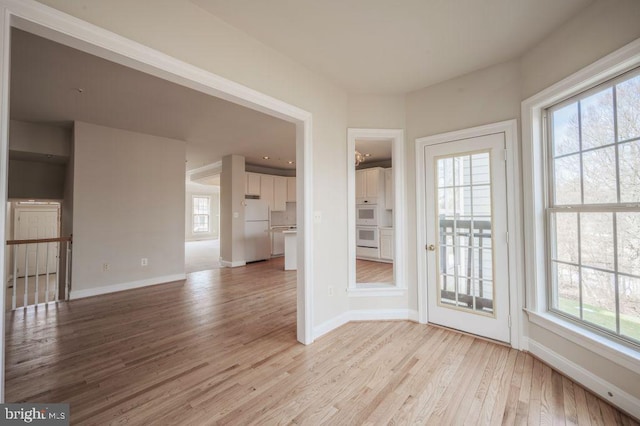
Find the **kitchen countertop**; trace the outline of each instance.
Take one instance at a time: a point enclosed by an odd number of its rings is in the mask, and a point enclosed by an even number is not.
[[[284,225],[282,226],[272,226],[269,232],[276,233],[295,233],[298,231],[297,230],[296,226],[288,226]]]

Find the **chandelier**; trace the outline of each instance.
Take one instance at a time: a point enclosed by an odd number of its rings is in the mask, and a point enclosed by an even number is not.
[[[356,167],[360,165],[360,163],[364,162],[365,160],[365,156],[361,153],[359,151],[355,150],[355,165]]]

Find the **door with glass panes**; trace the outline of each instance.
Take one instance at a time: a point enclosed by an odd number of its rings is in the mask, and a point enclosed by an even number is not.
[[[509,321],[509,306],[507,212],[505,160],[505,133],[498,133],[432,145],[425,147],[425,193],[427,241],[428,321],[434,323],[505,342],[510,342]]]

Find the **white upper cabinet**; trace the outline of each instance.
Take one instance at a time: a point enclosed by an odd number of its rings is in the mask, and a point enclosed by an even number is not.
[[[267,202],[271,211],[286,211],[286,202],[295,202],[296,184],[296,177],[286,177],[249,172],[245,172],[245,195],[258,196]]]
[[[262,174],[260,177],[260,199],[267,201],[270,210],[273,210],[274,200],[274,176],[270,175],[266,175]]]
[[[385,210],[393,210],[394,204],[394,195],[393,172],[393,168],[385,169]]]
[[[366,176],[365,174],[366,170],[356,170],[356,178],[355,193],[356,199],[366,198]]]
[[[295,176],[293,177],[288,177],[286,178],[287,182],[287,202],[296,202],[296,178]]]
[[[250,195],[259,196],[261,193],[261,187],[260,174],[248,172],[245,175],[245,182],[246,186],[245,193],[246,195]]]
[[[385,188],[385,178],[384,169],[377,167],[356,171],[356,186],[355,190],[356,194],[356,204],[373,204],[384,203],[385,196],[384,192]]]
[[[273,176],[274,187],[273,192],[273,196],[272,211],[286,211],[287,191],[287,178],[280,176]]]

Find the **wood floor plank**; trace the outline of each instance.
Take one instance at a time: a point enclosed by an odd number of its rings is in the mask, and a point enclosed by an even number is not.
[[[515,425],[524,425],[528,422],[530,399],[532,381],[533,367],[533,359],[531,356],[527,356],[524,362],[522,380],[517,403]]]
[[[581,425],[618,423],[634,425],[638,423],[527,354],[484,340],[443,328],[403,321],[353,322],[340,327],[306,347],[296,342],[296,272],[284,271],[282,258],[238,268],[195,272],[187,280],[74,301],[6,312],[6,401],[69,402],[72,424],[233,424],[341,424],[541,424],[541,421]]]
[[[575,425],[579,424],[578,409],[576,402],[576,397],[574,388],[573,384],[570,380],[565,377],[562,377],[562,383],[563,391],[564,419],[567,426]]]

